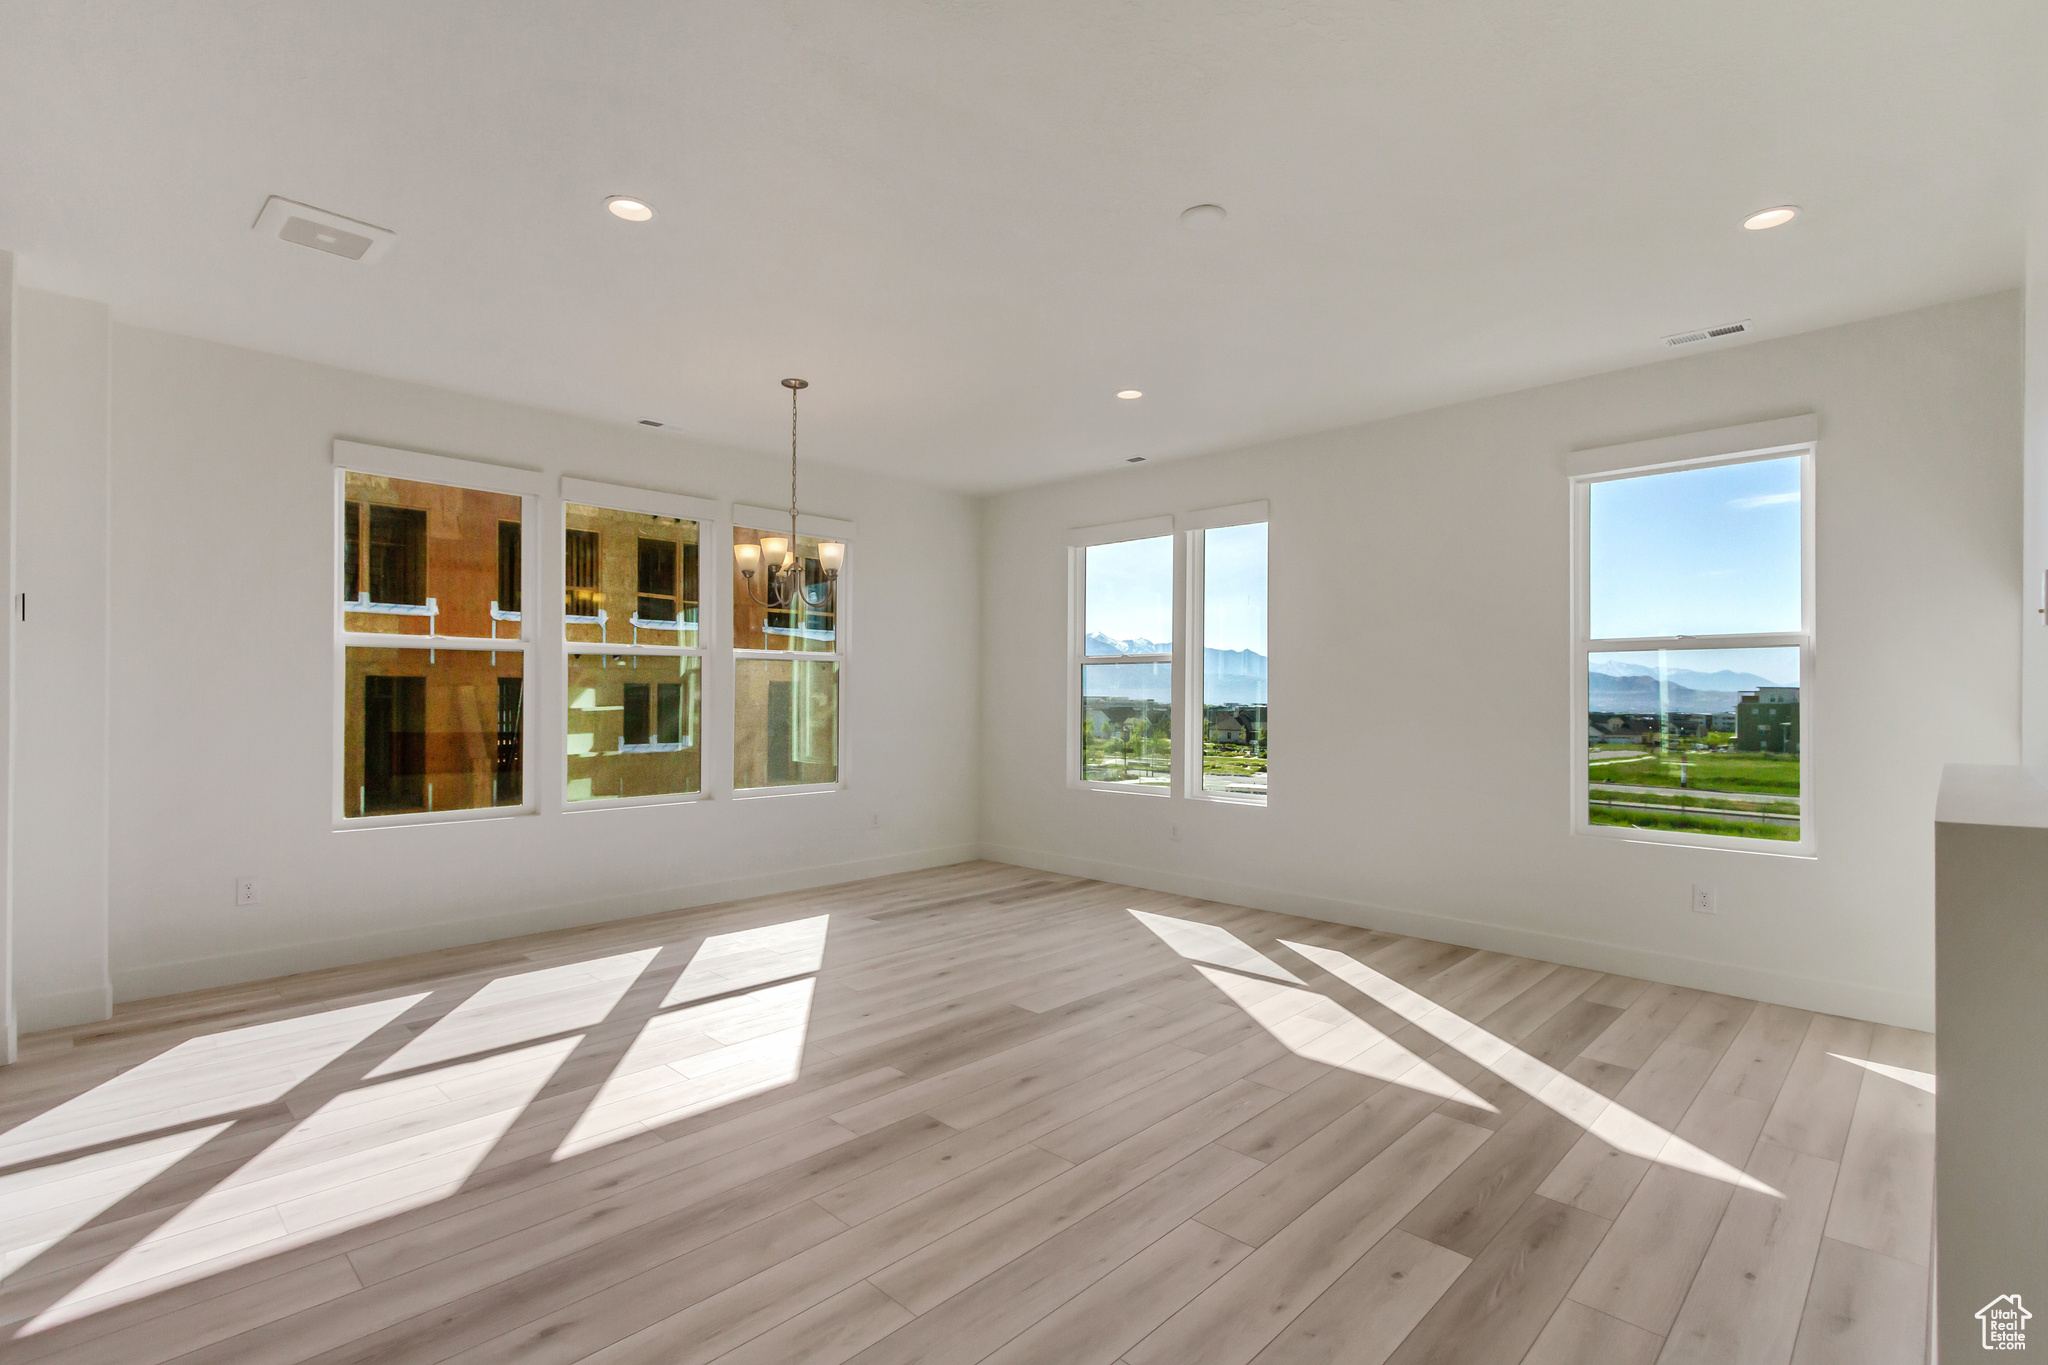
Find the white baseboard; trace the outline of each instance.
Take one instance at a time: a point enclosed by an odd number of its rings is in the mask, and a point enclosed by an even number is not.
[[[103,985],[47,994],[22,993],[17,1002],[17,1028],[21,1034],[101,1021],[112,1016],[113,994],[111,986]]]
[[[971,861],[980,855],[976,845],[958,845],[721,880],[659,888],[618,897],[538,907],[198,959],[126,967],[115,971],[113,998],[126,1002],[542,932]],[[22,1031],[55,1024],[30,1024],[24,1006]]]
[[[1352,926],[1363,927],[1758,1000],[1845,1017],[1931,1031],[1935,1022],[1934,999],[1833,979],[1813,977],[1427,913],[1374,906],[1000,844],[982,844],[979,856],[988,860]]]

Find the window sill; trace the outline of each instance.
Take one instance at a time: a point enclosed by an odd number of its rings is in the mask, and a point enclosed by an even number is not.
[[[1688,833],[1676,831],[1663,831],[1617,826],[1594,826],[1579,823],[1572,831],[1575,836],[1659,847],[1700,849],[1806,861],[1818,860],[1813,836],[1809,834],[1801,840],[1781,843],[1753,838]]]
[[[743,801],[785,796],[819,794],[836,792],[844,789],[844,783],[826,783],[822,784],[792,785],[735,789],[731,799]]]
[[[1127,782],[1101,782],[1082,779],[1070,781],[1069,786],[1074,789],[1097,792],[1134,794],[1161,797],[1172,797],[1172,785],[1171,781],[1155,783]]]
[[[342,833],[367,830],[515,819],[536,815],[537,807],[529,803],[524,805],[432,812],[421,811],[401,812],[372,816],[342,817],[333,825],[333,832]]]
[[[1269,796],[1265,794],[1256,795],[1223,793],[1204,791],[1188,792],[1188,799],[1226,805],[1266,809],[1269,804]]]
[[[696,804],[710,799],[709,793],[701,792],[683,793],[659,793],[633,797],[597,797],[565,802],[561,814],[571,815],[632,808]]]

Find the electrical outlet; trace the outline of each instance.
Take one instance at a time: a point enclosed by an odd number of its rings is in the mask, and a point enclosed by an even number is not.
[[[1694,883],[1692,887],[1691,909],[1696,913],[1711,915],[1719,914],[1715,889]]]
[[[258,904],[260,900],[260,891],[258,881],[252,877],[239,877],[235,883],[235,901],[238,906],[249,906]]]
[[[1169,840],[1172,842],[1179,842],[1180,837],[1177,823],[1169,826]]]
[[[881,819],[879,813],[871,813],[870,822],[870,828],[877,830],[881,828]]]

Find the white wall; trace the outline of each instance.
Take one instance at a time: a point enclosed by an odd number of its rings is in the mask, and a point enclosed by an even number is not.
[[[0,1063],[11,1063],[16,1057],[18,1011],[14,986],[12,829],[14,807],[12,785],[14,635],[10,610],[8,627],[0,633]],[[14,588],[14,550],[13,521],[16,297],[14,254],[0,249],[0,576],[6,579],[6,600],[11,602]]]
[[[26,620],[16,611],[16,777],[14,885],[21,1027],[29,1031],[105,1018],[112,1005],[108,966],[108,516],[110,319],[104,304],[24,289],[19,292],[16,494],[20,513],[16,533],[17,589],[28,596]]]
[[[113,332],[111,957],[116,996],[124,999],[971,857],[978,834],[976,510],[966,497],[806,462],[804,509],[857,521],[842,734],[849,785],[843,792],[342,832],[331,830],[333,439],[340,437],[773,507],[787,494],[787,465],[749,455],[116,324]],[[827,410],[815,402],[807,412],[810,449],[830,450]],[[262,905],[237,909],[231,881],[244,874],[262,879]],[[761,401],[783,401],[770,375]]]
[[[2038,776],[2048,780],[2048,610],[2048,535],[2048,194],[2036,194],[2036,210],[2029,223],[2025,304],[2023,569],[2020,599],[2022,749],[2020,761]]]
[[[2011,763],[2017,758],[2023,310],[2018,293],[1978,299],[1283,442],[1021,491],[993,499],[985,510],[983,849],[990,857],[1924,1027],[1933,1023],[1932,813],[1944,762]],[[1566,457],[1568,450],[1812,411],[1819,415],[1817,669],[1828,689],[1807,758],[1820,855],[1810,861],[1572,835],[1568,776],[1584,752],[1571,742]],[[1263,810],[1065,786],[1066,529],[1262,498],[1272,502],[1272,807]],[[1718,889],[1719,917],[1689,912],[1692,882]]]

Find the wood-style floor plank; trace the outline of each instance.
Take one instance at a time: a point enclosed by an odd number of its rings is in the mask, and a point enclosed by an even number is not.
[[[973,862],[124,1005],[111,1021],[29,1037],[0,1081],[0,1353],[9,1365],[581,1365],[908,1365],[1411,1365],[1425,1361],[1646,1365],[1646,1361],[1905,1362],[1922,1339],[1932,1191],[1931,1037],[1682,987],[1057,874]]]

